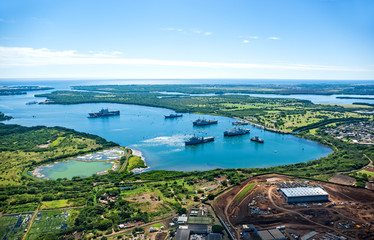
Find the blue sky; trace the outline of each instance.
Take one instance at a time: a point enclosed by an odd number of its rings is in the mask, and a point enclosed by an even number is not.
[[[244,78],[370,80],[374,80],[374,1],[370,0],[191,0],[111,0],[64,1],[3,0],[0,4],[0,78],[7,78]]]

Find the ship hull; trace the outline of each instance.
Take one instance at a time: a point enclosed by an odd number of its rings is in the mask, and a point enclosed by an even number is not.
[[[258,143],[263,143],[265,142],[261,139],[250,138],[252,139],[250,140]]]
[[[165,116],[167,115],[163,116],[167,119],[170,118],[168,119],[173,118],[178,118],[184,116],[182,114],[180,115],[169,115]]]

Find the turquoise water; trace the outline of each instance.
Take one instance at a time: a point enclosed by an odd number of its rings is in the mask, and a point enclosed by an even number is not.
[[[68,161],[60,162],[40,167],[40,173],[44,174],[47,179],[55,180],[59,178],[65,178],[70,179],[75,176],[85,177],[90,176],[98,172],[105,171],[103,170],[111,169],[112,165],[111,163],[103,162],[88,162],[74,161],[70,160]]]
[[[164,119],[164,115],[168,115],[174,111],[166,109],[141,106],[117,104],[88,104],[66,105],[25,105],[25,103],[33,100],[40,101],[45,99],[32,97],[38,92],[32,92],[26,95],[12,96],[0,96],[0,110],[15,118],[6,122],[28,126],[42,125],[49,126],[61,126],[71,128],[80,131],[98,135],[108,140],[142,151],[149,166],[153,169],[180,170],[184,171],[203,170],[218,168],[265,167],[296,163],[320,158],[331,153],[331,149],[314,142],[289,135],[282,135],[247,126],[252,132],[248,135],[227,138],[222,136],[224,131],[232,128],[232,123],[236,119],[214,116],[206,116],[194,114],[184,114],[182,118],[172,119]],[[201,136],[215,136],[215,141],[206,144],[186,147],[183,142],[194,134]],[[93,112],[107,107],[111,110],[121,110],[121,116],[87,119],[88,112]],[[200,117],[218,120],[218,124],[205,127],[193,127],[192,122]],[[253,143],[249,139],[256,135],[265,140],[264,144]],[[66,84],[57,87],[67,89]]]

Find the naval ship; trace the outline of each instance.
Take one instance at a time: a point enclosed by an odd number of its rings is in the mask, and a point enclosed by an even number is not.
[[[249,129],[242,128],[238,127],[240,128],[234,128],[230,130],[228,130],[224,132],[224,136],[232,136],[243,135],[251,133]]]
[[[259,138],[258,136],[254,136],[256,137],[252,137],[251,140],[252,141],[260,143],[264,143],[264,140]]]
[[[235,121],[237,122],[232,122],[232,125],[249,125],[249,123],[241,121]]]
[[[181,114],[171,114],[169,115],[164,115],[165,118],[176,118],[184,116]]]
[[[190,140],[185,141],[185,145],[194,145],[198,144],[205,143],[209,142],[214,141],[214,137],[198,137],[194,136],[189,139]]]
[[[89,113],[88,119],[89,118],[94,118],[110,116],[115,116],[120,115],[120,111],[109,111],[108,108],[104,109],[104,108],[99,111],[100,112]]]
[[[202,126],[216,124],[219,122],[215,120],[212,120],[198,119],[192,123],[194,124],[192,125],[197,126]]]

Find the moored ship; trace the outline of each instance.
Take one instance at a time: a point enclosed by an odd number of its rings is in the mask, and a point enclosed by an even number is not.
[[[27,102],[26,105],[30,105],[37,104],[39,103],[36,101],[29,101],[31,102]]]
[[[184,116],[181,114],[169,114],[171,115],[166,115],[163,117],[168,118],[176,118]]]
[[[214,141],[214,137],[200,137],[194,136],[189,139],[190,140],[185,141],[185,145],[194,145],[204,143],[210,142]]]
[[[264,140],[260,138],[257,136],[253,137],[252,136],[251,141],[252,141],[260,143],[264,143]]]
[[[232,136],[243,135],[251,133],[249,129],[241,128],[233,128],[233,129],[225,131],[224,134],[224,136]]]
[[[110,116],[115,116],[120,115],[120,111],[109,111],[108,108],[104,109],[104,108],[98,112],[90,113],[89,114],[88,118],[94,118]]]
[[[192,125],[197,126],[202,126],[216,124],[219,122],[216,120],[210,120],[202,119],[198,119],[192,123],[194,124]]]
[[[241,121],[235,121],[237,122],[232,122],[232,125],[249,125],[249,123]]]

